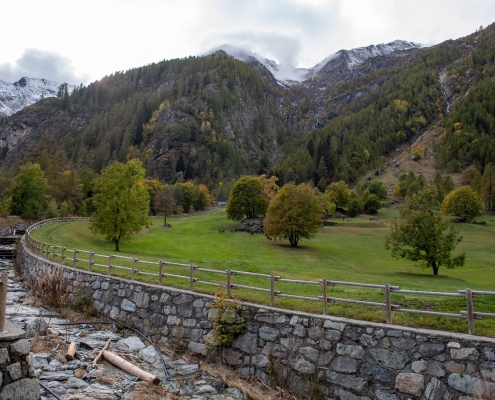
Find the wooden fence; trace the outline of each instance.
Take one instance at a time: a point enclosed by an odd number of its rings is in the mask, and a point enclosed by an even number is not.
[[[29,248],[37,254],[49,260],[74,267],[91,271],[93,267],[103,268],[108,276],[112,275],[112,270],[125,270],[131,273],[131,280],[139,280],[139,276],[156,277],[158,285],[163,285],[163,278],[174,278],[188,281],[190,291],[202,292],[195,287],[196,284],[224,287],[227,293],[227,297],[231,299],[231,290],[239,288],[266,293],[270,295],[270,305],[275,306],[275,297],[322,302],[322,313],[326,315],[328,311],[328,303],[340,302],[379,307],[386,311],[386,319],[388,324],[392,324],[392,313],[396,312],[454,318],[467,319],[469,335],[475,333],[474,319],[495,318],[495,313],[475,312],[473,306],[473,298],[479,298],[484,295],[495,296],[495,292],[466,289],[453,293],[410,290],[402,290],[399,286],[359,283],[320,279],[316,281],[309,281],[283,278],[273,274],[264,274],[228,269],[224,271],[204,268],[195,265],[170,262],[164,260],[154,261],[141,260],[134,257],[127,257],[116,255],[101,255],[90,251],[67,248],[37,241],[30,236],[31,232],[45,225],[61,222],[88,220],[88,218],[58,218],[47,220],[31,225],[26,231],[25,240]],[[391,293],[399,293],[413,295],[437,296],[466,298],[467,311],[461,311],[457,314],[403,308],[399,305],[392,304]],[[340,298],[330,296],[328,288],[341,285],[345,286],[378,289],[384,293],[384,302],[377,302]],[[276,283],[292,283],[302,285],[312,285],[321,287],[321,295],[316,297],[303,296],[282,292],[276,289]],[[269,280],[269,288],[263,288],[238,284],[233,282],[233,277],[242,275],[264,278]],[[222,282],[213,282],[195,277],[195,272],[201,272],[217,276],[223,276]],[[170,273],[166,271],[168,267],[174,267],[185,270],[184,274]],[[151,265],[156,272],[149,272],[140,270],[138,265]],[[131,266],[118,265],[116,260],[121,260]],[[80,256],[86,254],[86,259]]]

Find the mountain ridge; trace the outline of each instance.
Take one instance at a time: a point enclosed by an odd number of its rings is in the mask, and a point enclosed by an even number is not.
[[[0,116],[9,116],[38,101],[43,98],[58,97],[60,87],[63,83],[47,80],[43,78],[36,78],[22,77],[19,81],[12,83],[6,82],[0,79]],[[69,94],[75,90],[76,85],[67,85]]]

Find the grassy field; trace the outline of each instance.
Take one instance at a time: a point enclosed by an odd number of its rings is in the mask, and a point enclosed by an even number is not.
[[[142,232],[130,242],[121,244],[119,255],[153,261],[160,260],[198,265],[202,268],[221,270],[230,269],[268,274],[273,273],[284,278],[315,281],[323,278],[341,281],[397,285],[404,289],[452,292],[468,288],[491,291],[495,290],[495,255],[494,251],[495,223],[492,216],[484,216],[478,219],[486,221],[488,225],[456,224],[464,238],[458,251],[465,251],[467,260],[464,267],[452,270],[440,267],[439,276],[433,276],[432,271],[416,267],[409,261],[392,259],[383,244],[391,220],[398,212],[394,210],[382,209],[376,221],[366,217],[343,221],[338,219],[339,226],[324,227],[313,240],[300,242],[300,248],[290,248],[288,241],[276,242],[267,240],[264,235],[253,235],[242,232],[233,232],[237,223],[226,219],[224,210],[194,217],[170,219],[173,228],[161,228],[162,220],[156,219],[150,229]],[[101,255],[115,254],[114,244],[90,233],[87,222],[71,222],[45,226],[31,234],[36,239],[72,249],[91,250]],[[467,308],[463,298],[444,298],[393,294],[392,302],[403,307],[456,313]],[[394,323],[466,332],[468,322],[461,320],[393,313]],[[369,320],[385,321],[385,313],[380,309],[337,302],[328,306],[329,314]],[[384,302],[384,295],[378,290],[336,286],[329,289],[329,296]],[[321,294],[321,287],[277,282],[276,289],[286,293],[315,297]],[[322,303],[276,297],[276,306],[302,309],[321,313]],[[269,288],[269,281],[265,278],[238,275],[232,278],[234,284]],[[264,304],[269,301],[269,294],[239,289],[234,292],[236,297]],[[476,334],[495,336],[493,318],[476,322]],[[475,311],[495,312],[495,298],[485,297],[475,300]],[[224,283],[226,277],[197,271],[194,276],[201,280]],[[163,283],[188,289],[188,281],[168,278]],[[188,269],[167,267],[164,271],[188,276]],[[212,293],[215,287],[197,284],[194,289]],[[157,266],[139,264],[141,271],[157,272]],[[129,271],[115,270],[120,276],[129,276]],[[156,282],[158,278],[143,276],[148,281]],[[129,266],[128,262],[118,260],[116,264]],[[106,265],[107,261],[94,258],[96,262]],[[80,263],[80,267],[87,268],[87,264]]]

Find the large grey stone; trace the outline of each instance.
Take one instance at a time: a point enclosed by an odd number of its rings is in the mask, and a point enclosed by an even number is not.
[[[383,349],[373,348],[369,350],[369,351],[374,360],[380,365],[385,366],[383,367],[399,370],[404,368],[407,363],[408,359],[407,355],[399,352],[390,351]]]
[[[294,369],[303,374],[307,374],[310,375],[315,373],[316,371],[315,365],[302,358],[301,358],[296,361],[296,362],[293,367]]]
[[[276,340],[277,340],[278,336],[279,336],[279,332],[277,329],[269,327],[270,326],[264,326],[259,329],[259,336],[264,340],[272,342]]]
[[[40,380],[55,381],[65,381],[70,378],[74,376],[74,372],[72,371],[43,371],[39,378]]]
[[[474,348],[468,348],[456,349],[454,348],[450,350],[450,351],[452,359],[457,360],[475,360],[477,359],[479,354],[477,350]]]
[[[411,394],[415,396],[419,397],[424,389],[424,376],[419,374],[411,373],[399,373],[396,378],[395,388],[404,393]]]
[[[13,382],[5,386],[2,390],[0,394],[0,400],[38,400],[40,397],[40,389],[38,381],[35,379],[31,379],[25,378]]]
[[[378,400],[399,400],[399,398],[393,394],[378,389],[375,390],[375,395]]]
[[[64,384],[67,388],[76,389],[83,389],[89,386],[89,384],[83,380],[75,377],[72,377],[68,379]]]
[[[10,345],[10,352],[13,354],[25,355],[30,353],[30,345],[29,341],[25,339],[22,339],[15,342]]]
[[[241,352],[230,348],[224,351],[224,354],[225,360],[228,365],[235,366],[241,365],[243,361],[243,357]]]
[[[85,389],[84,388],[84,392],[88,397],[100,400],[118,400],[118,398],[109,387],[98,383],[93,383]]]
[[[303,325],[297,324],[293,329],[293,334],[300,337],[305,337],[306,335],[306,329]]]
[[[326,330],[325,334],[325,338],[330,341],[339,341],[341,337],[341,332],[337,330]]]
[[[193,308],[191,303],[184,303],[186,304],[182,304],[178,305],[178,309],[177,310],[179,315],[187,318],[192,316],[193,312]]]
[[[393,338],[392,337],[391,342],[393,346],[402,350],[407,350],[411,349],[415,347],[416,343],[413,339],[407,338]]]
[[[443,352],[444,350],[444,345],[442,344],[428,343],[424,343],[422,344],[421,344],[418,350],[420,354],[426,357],[432,357]]]
[[[269,360],[266,356],[262,354],[259,354],[251,358],[251,361],[253,365],[259,368],[264,368],[269,366],[270,365],[270,361]]]
[[[144,292],[138,292],[137,294],[136,292],[133,299],[138,308],[147,308],[149,304],[149,297],[148,293]]]
[[[202,354],[203,355],[207,355],[207,349],[205,348],[205,344],[192,341],[190,341],[188,345],[188,349],[194,353]]]
[[[125,311],[131,312],[135,312],[136,310],[136,304],[135,304],[127,299],[123,299],[121,306],[121,309]]]
[[[135,351],[143,349],[146,347],[142,341],[136,336],[130,336],[117,342],[117,346],[129,351]]]
[[[29,321],[26,326],[26,331],[29,337],[30,336],[34,336],[38,333],[44,333],[48,325],[44,318],[37,318]]]
[[[377,341],[370,335],[366,334],[363,334],[360,338],[360,342],[364,345],[368,347],[374,347],[377,345]]]
[[[173,302],[174,304],[181,305],[179,304],[189,303],[193,301],[193,296],[186,294],[182,293],[177,296],[174,297]]]
[[[485,363],[481,365],[480,365],[479,369],[481,374],[483,378],[490,381],[495,382],[495,363]]]
[[[336,349],[337,354],[343,356],[348,356],[357,359],[362,359],[365,357],[366,353],[363,347],[355,345],[346,345],[339,343],[338,342]]]
[[[313,348],[308,346],[309,347],[303,347],[299,349],[299,353],[304,356],[303,357],[312,362],[316,362],[318,359],[320,352],[317,350]]]
[[[346,374],[341,374],[331,371],[326,371],[326,380],[331,383],[339,385],[344,387],[350,389],[360,392],[365,388],[367,384],[367,380],[361,378]]]
[[[383,367],[375,364],[365,362],[361,365],[360,369],[360,373],[365,375],[369,375],[380,382],[385,383],[389,383],[393,381],[393,378],[389,371]]]
[[[448,385],[454,389],[467,394],[475,394],[481,398],[486,394],[495,393],[495,384],[467,375],[461,375],[456,373],[452,373],[448,379]]]
[[[357,370],[357,362],[355,359],[348,357],[342,356],[338,356],[332,361],[331,366],[332,369],[337,372],[350,373],[355,373]]]
[[[13,380],[17,380],[21,378],[22,376],[22,371],[21,364],[18,362],[14,363],[13,363],[7,366],[6,369],[9,374],[11,379]]]
[[[10,361],[10,357],[7,349],[5,348],[0,348],[0,364],[3,364],[9,361]]]
[[[483,352],[485,356],[485,358],[489,361],[495,361],[495,349],[493,348],[485,347],[483,348]]]
[[[418,361],[414,361],[412,364],[411,368],[413,372],[417,373],[421,373],[427,370],[428,366],[428,362],[425,360],[420,360]]]
[[[457,373],[461,374],[465,372],[466,366],[462,364],[454,362],[455,361],[450,361],[444,364],[444,365],[447,371],[453,373]]]
[[[249,332],[240,335],[232,341],[232,348],[238,348],[246,353],[251,354],[257,354],[257,345],[258,335]]]
[[[428,364],[427,374],[431,375],[438,378],[445,376],[445,372],[442,367],[441,363],[437,361],[429,361]]]
[[[427,386],[425,392],[425,396],[427,400],[441,400],[445,391],[446,387],[442,382],[434,377],[433,377],[430,382]]]
[[[340,331],[341,332],[343,332],[345,329],[346,325],[343,323],[336,322],[328,320],[325,320],[323,326],[325,327],[323,328],[328,328]]]

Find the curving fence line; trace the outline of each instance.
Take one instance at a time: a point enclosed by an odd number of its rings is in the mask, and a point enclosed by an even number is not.
[[[386,311],[386,319],[388,324],[392,324],[392,314],[396,312],[463,319],[467,319],[469,335],[475,333],[474,319],[495,318],[495,313],[475,312],[473,305],[473,298],[479,298],[486,295],[495,297],[495,292],[466,289],[453,293],[411,290],[404,290],[397,286],[392,286],[387,283],[382,285],[339,281],[327,279],[320,279],[316,281],[309,281],[283,278],[273,274],[264,274],[228,269],[224,271],[204,268],[191,264],[176,263],[163,260],[155,261],[142,260],[138,258],[115,255],[102,255],[86,250],[71,249],[42,242],[31,237],[30,233],[39,228],[49,224],[71,221],[84,221],[90,218],[74,217],[45,220],[34,224],[26,229],[25,242],[30,249],[38,255],[51,261],[102,274],[112,276],[112,271],[123,270],[130,274],[130,279],[157,283],[163,285],[164,278],[172,278],[189,281],[189,291],[202,293],[194,286],[197,284],[224,287],[228,298],[231,298],[232,290],[237,288],[266,293],[270,295],[270,306],[275,306],[275,297],[322,302],[322,313],[326,315],[328,311],[328,303],[340,302],[379,307]],[[404,308],[396,304],[392,304],[391,293],[466,298],[467,311],[461,311],[457,314]],[[384,294],[384,302],[375,302],[334,297],[329,294],[329,287],[344,286],[378,289]],[[314,297],[286,293],[276,290],[276,283],[289,283],[321,287],[321,295]],[[233,282],[233,278],[242,275],[267,279],[270,287],[264,288],[244,285]],[[184,271],[184,273],[172,273],[166,271],[171,267]],[[199,279],[197,273],[211,276],[211,280]],[[146,268],[156,272],[140,270],[140,265],[153,266]],[[166,286],[174,286],[168,282]],[[86,254],[86,258],[81,257]]]

